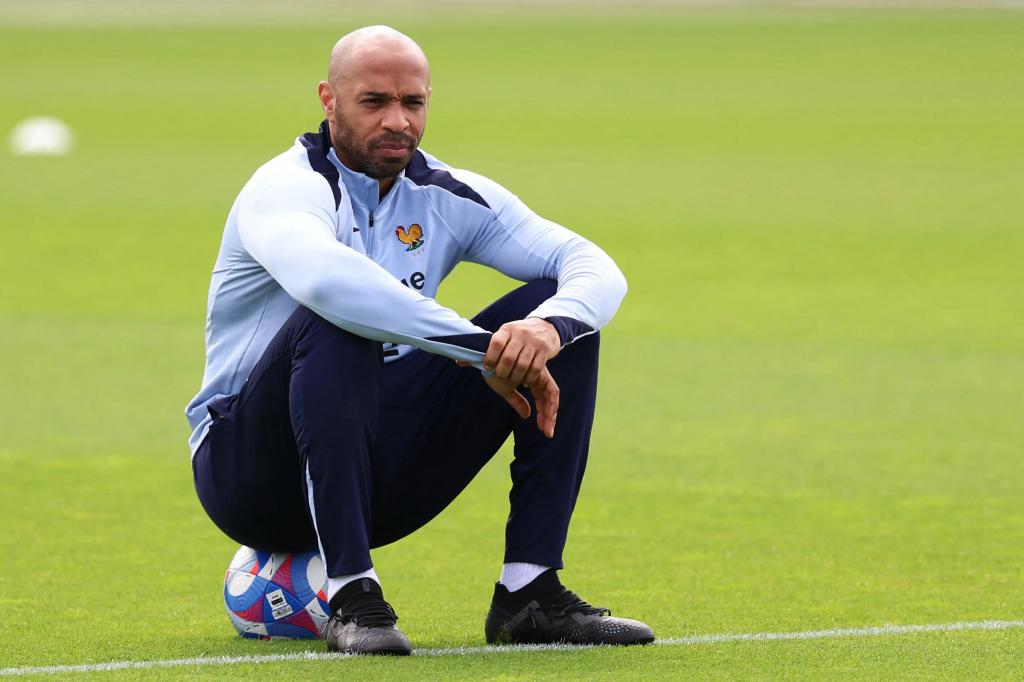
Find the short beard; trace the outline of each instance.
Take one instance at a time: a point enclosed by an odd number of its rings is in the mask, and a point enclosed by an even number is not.
[[[333,126],[332,144],[352,169],[378,180],[396,177],[406,167],[418,145],[419,140],[408,135],[397,133],[385,133],[368,141],[365,147],[360,147],[355,138],[352,128],[348,126],[339,111],[332,122]],[[408,158],[402,160],[375,160],[372,153],[377,146],[396,142],[404,144],[409,148]]]

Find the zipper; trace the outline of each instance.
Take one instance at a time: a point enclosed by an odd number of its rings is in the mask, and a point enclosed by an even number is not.
[[[372,252],[372,246],[373,236],[375,231],[373,229],[375,220],[374,218],[374,214],[371,210],[368,214],[367,228],[368,228],[364,237],[364,248],[368,257]]]
[[[375,224],[375,212],[384,209],[396,191],[396,187],[393,186],[387,194],[382,200],[378,200],[373,210],[368,210],[368,217],[367,222],[368,228],[373,228]],[[375,230],[369,229],[367,234],[364,238],[364,246],[368,255],[372,253],[372,243],[374,240],[374,234]],[[378,184],[374,181],[372,191],[375,195],[379,191]]]

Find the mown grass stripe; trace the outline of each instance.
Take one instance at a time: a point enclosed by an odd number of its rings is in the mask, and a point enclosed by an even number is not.
[[[732,633],[701,635],[656,640],[655,645],[666,646],[693,645],[733,642],[820,639],[874,636],[892,636],[917,633],[974,630],[1000,630],[1024,627],[1024,620],[987,620],[985,621],[914,625],[888,625],[858,628],[842,628],[796,632]],[[292,661],[315,661],[348,658],[346,654],[319,652],[304,652],[292,654],[202,657],[140,661],[119,661],[91,664],[16,667],[0,669],[0,676],[48,675],[138,669],[256,664]],[[581,647],[570,645],[543,645],[488,646],[414,649],[415,656],[447,656],[529,652],[540,651],[579,651]]]

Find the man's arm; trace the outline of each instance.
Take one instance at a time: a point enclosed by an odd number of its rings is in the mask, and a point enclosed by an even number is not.
[[[279,178],[250,187],[240,201],[238,221],[239,236],[245,249],[294,299],[342,329],[373,340],[407,344],[480,367],[491,334],[436,302],[404,286],[389,273],[364,255],[337,241],[334,229],[334,201],[329,188],[319,177]]]
[[[465,245],[466,259],[495,268],[510,277],[525,281],[538,278],[557,280],[557,292],[528,315],[526,320],[505,325],[492,337],[484,363],[486,367],[494,367],[496,375],[529,384],[539,376],[540,368],[563,347],[578,338],[597,331],[611,320],[626,292],[625,278],[610,257],[596,245],[562,226],[538,216],[514,195],[492,181],[472,173],[452,170],[484,197],[495,214],[493,220],[479,227]]]

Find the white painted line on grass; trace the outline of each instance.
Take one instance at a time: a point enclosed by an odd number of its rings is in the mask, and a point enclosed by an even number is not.
[[[797,632],[761,633],[726,633],[659,639],[653,644],[663,646],[695,645],[732,642],[822,639],[851,637],[892,636],[915,633],[975,630],[999,630],[1024,628],[1024,620],[989,620],[985,621],[916,625],[891,625],[857,628],[843,628]],[[140,661],[119,661],[91,664],[20,667],[0,668],[0,676],[50,675],[89,672],[103,672],[115,670],[213,666],[272,663],[276,662],[333,660],[351,657],[345,654],[321,652],[302,652],[289,654],[202,657]],[[545,645],[517,645],[414,649],[413,656],[444,656],[516,653],[540,651],[582,651],[598,648],[559,644]]]

